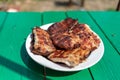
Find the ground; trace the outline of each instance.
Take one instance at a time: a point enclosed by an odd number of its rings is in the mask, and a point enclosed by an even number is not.
[[[39,12],[48,11],[59,11],[63,10],[61,11],[72,10],[115,10],[117,6],[118,0],[85,0],[85,1],[84,7],[81,7],[80,5],[80,1],[82,0],[72,0],[73,2],[73,4],[72,5],[68,5],[68,1],[70,0],[0,0],[0,9],[2,10],[6,10],[10,8],[14,8],[18,10],[19,11],[41,11]]]

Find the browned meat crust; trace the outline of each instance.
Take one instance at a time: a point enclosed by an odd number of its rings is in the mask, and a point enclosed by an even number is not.
[[[48,27],[48,31],[51,36],[51,38],[53,42],[53,44],[57,47],[61,48],[62,49],[70,50],[80,47],[84,49],[88,48],[93,50],[97,48],[100,42],[100,41],[96,34],[92,32],[92,31],[87,24],[79,24],[77,20],[73,20],[69,18],[61,22],[53,24],[52,27],[51,25],[49,29]]]
[[[31,51],[35,54],[39,54],[45,56],[49,55],[50,53],[56,50],[53,44],[52,43],[52,42],[48,33],[44,30],[40,28],[36,27],[34,29],[33,27],[32,36],[31,49]]]
[[[79,22],[77,20],[69,18],[66,19],[60,22],[58,22],[50,26],[48,29],[49,34],[52,35],[59,33],[63,33],[65,31],[69,29],[69,27],[71,27],[77,24]]]
[[[86,50],[88,49],[84,50],[80,48],[75,48],[77,49],[70,50],[64,51],[66,50],[57,50],[48,56],[48,58],[54,62],[64,63],[65,64],[70,67],[74,67],[85,60],[89,55],[90,54],[90,50]]]

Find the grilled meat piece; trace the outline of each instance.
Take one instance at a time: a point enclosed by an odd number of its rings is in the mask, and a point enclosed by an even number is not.
[[[52,25],[48,28],[48,31],[50,35],[55,35],[53,34],[59,33],[59,35],[62,31],[62,33],[70,28],[75,25],[78,24],[78,21],[74,19],[68,18],[60,22],[58,22]]]
[[[62,27],[61,26],[57,26],[55,23],[54,26],[56,26],[55,31],[52,32],[55,34],[51,34],[51,38],[53,42],[54,45],[62,49],[70,50],[80,47],[84,49],[88,48],[89,49],[93,50],[97,48],[99,46],[100,40],[94,32],[93,34],[93,32],[89,27],[87,24],[82,24],[74,23],[75,24],[73,25],[73,23],[70,23],[69,25],[71,24],[74,26],[70,26],[67,27],[67,29],[62,31]],[[51,29],[54,29],[53,25],[52,27],[51,25]],[[59,31],[60,29],[60,33]]]
[[[53,44],[52,43],[52,42],[48,33],[44,30],[38,27],[34,27],[36,28],[33,28],[32,35],[31,50],[31,52],[33,52],[35,54],[39,54],[45,56],[49,55],[50,53],[56,50]]]
[[[77,35],[79,38],[77,43],[81,45],[79,46],[83,49],[87,49],[91,50],[91,51],[95,49],[99,46],[100,42],[100,40],[98,36],[93,32],[87,24],[78,24],[73,28],[71,30],[72,34]]]
[[[78,65],[78,64],[82,62],[89,56],[90,52],[90,50],[86,50],[88,49],[84,50],[80,48],[75,48],[77,49],[70,50],[64,51],[66,50],[57,50],[48,56],[49,59],[54,62],[61,63],[62,63],[70,67],[74,67]]]
[[[66,32],[59,34],[60,35],[56,34],[51,36],[51,38],[53,42],[53,44],[59,48],[69,50],[73,50],[71,49],[78,48],[80,46],[79,43],[77,43],[79,39],[79,37],[73,34],[69,34],[68,32]]]

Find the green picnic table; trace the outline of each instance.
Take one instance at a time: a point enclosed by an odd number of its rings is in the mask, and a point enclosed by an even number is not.
[[[0,12],[0,80],[120,80],[120,12],[109,11],[102,11],[104,12],[98,11],[51,11],[49,12],[22,12],[12,13],[4,12]],[[82,70],[73,72],[65,72],[53,70],[45,67],[37,63],[31,59],[26,50],[25,46],[25,42],[27,37],[31,32],[32,28],[36,26],[40,26],[49,23],[58,22],[66,18],[69,17],[76,19],[81,23],[85,23],[89,25],[93,31],[94,31],[100,36],[103,41],[105,49],[104,54],[102,58],[98,63],[91,67],[87,69]]]

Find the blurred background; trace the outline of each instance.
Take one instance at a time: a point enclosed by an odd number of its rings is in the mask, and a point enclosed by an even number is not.
[[[112,11],[116,10],[117,5],[119,0],[0,0],[0,11],[16,12],[19,11],[35,11],[39,12],[40,10],[40,12],[47,11],[60,11],[75,10],[91,10],[89,11],[93,10],[91,11],[98,10],[103,10],[101,11],[112,10]]]

